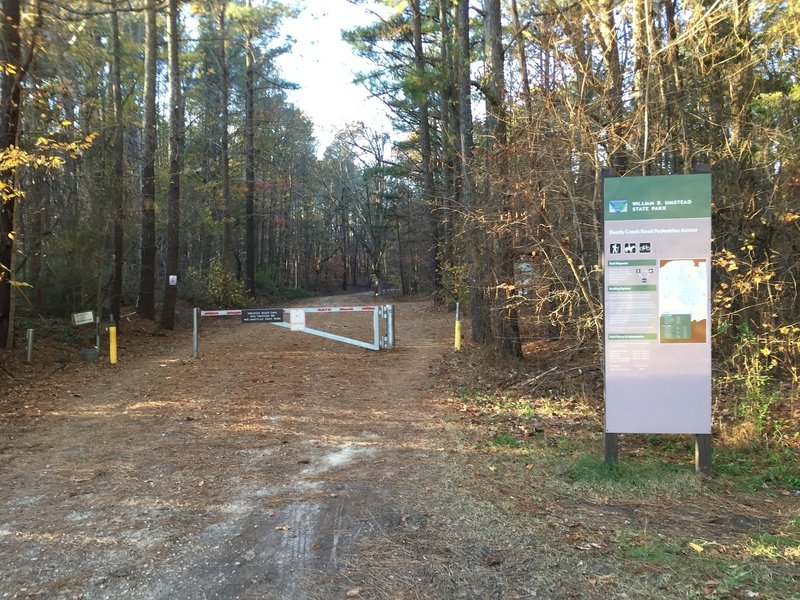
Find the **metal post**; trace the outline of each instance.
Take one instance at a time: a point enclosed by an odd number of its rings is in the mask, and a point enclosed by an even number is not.
[[[394,305],[387,305],[387,336],[388,340],[387,349],[392,350],[395,345],[395,318]]]
[[[199,328],[200,308],[196,306],[193,311],[193,358],[199,358]]]
[[[373,340],[374,346],[376,350],[380,349],[381,345],[380,328],[380,320],[383,307],[378,306],[373,313]]]
[[[33,348],[34,334],[34,329],[30,328],[26,330],[26,361],[29,365],[32,361]]]
[[[95,324],[96,342],[95,346],[97,350],[98,356],[99,358],[100,348],[100,318],[99,313],[95,318]]]

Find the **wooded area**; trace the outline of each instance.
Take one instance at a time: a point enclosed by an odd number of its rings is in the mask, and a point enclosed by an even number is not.
[[[683,174],[709,164],[713,175],[714,222],[713,329],[719,383],[756,391],[772,380],[799,384],[800,314],[796,283],[800,273],[800,168],[799,4],[782,0],[473,0],[414,0],[384,3],[397,7],[392,17],[344,33],[355,50],[375,66],[361,81],[390,108],[401,142],[356,122],[343,129],[319,159],[311,122],[285,98],[291,83],[274,65],[275,57],[292,49],[279,43],[281,24],[293,14],[287,3],[254,0],[189,2],[146,0],[3,0],[0,262],[0,343],[12,344],[15,311],[60,316],[89,308],[119,320],[120,305],[135,305],[140,315],[172,328],[177,296],[199,303],[240,306],[248,296],[363,287],[376,275],[386,288],[431,293],[439,303],[460,300],[469,306],[473,340],[510,356],[520,356],[526,340],[556,336],[599,345],[602,322],[600,197],[604,171],[618,176]],[[523,294],[515,287],[514,264],[522,259],[532,264],[534,285]]]

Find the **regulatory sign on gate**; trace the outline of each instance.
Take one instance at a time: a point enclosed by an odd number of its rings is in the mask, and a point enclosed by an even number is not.
[[[268,323],[283,322],[283,308],[272,308],[268,309],[241,309],[241,323],[249,323],[266,322]]]

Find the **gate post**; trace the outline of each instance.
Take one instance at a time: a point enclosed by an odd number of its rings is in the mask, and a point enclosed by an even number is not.
[[[394,305],[387,305],[386,307],[387,313],[386,317],[387,323],[387,344],[386,349],[389,350],[393,349],[395,344],[395,331],[394,324],[395,326],[394,313]]]
[[[385,323],[385,334],[380,336],[379,349],[390,350],[394,347],[394,305],[384,305],[378,307],[378,312],[382,321]]]
[[[193,311],[193,358],[199,358],[199,328],[200,308],[196,306]]]

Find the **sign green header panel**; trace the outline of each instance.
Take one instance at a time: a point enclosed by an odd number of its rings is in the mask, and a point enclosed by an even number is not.
[[[696,175],[608,178],[604,182],[604,284],[606,428],[607,433],[711,433],[710,249],[711,231],[711,175]]]
[[[619,221],[661,219],[698,218],[711,217],[711,176],[707,174],[701,175],[659,176],[628,178],[606,178],[604,189],[604,216],[606,221]]]

